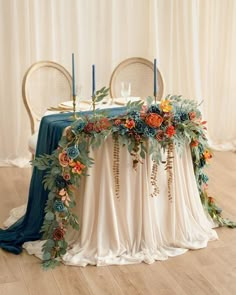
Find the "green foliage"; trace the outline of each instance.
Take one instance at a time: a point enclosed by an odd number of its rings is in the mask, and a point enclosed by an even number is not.
[[[148,107],[152,105],[154,101],[154,98],[152,96],[148,96],[146,99],[146,102]]]
[[[44,170],[43,186],[49,193],[45,208],[45,216],[41,231],[46,242],[43,246],[43,269],[53,268],[59,264],[62,256],[66,253],[67,245],[64,235],[69,226],[79,231],[78,217],[71,210],[75,205],[74,190],[80,186],[81,176],[88,176],[87,169],[94,164],[94,159],[89,156],[90,150],[99,148],[110,135],[119,142],[120,146],[126,147],[133,158],[133,167],[136,168],[138,162],[145,158],[147,154],[159,165],[162,161],[162,155],[172,142],[180,156],[185,151],[185,147],[190,144],[196,180],[203,205],[206,211],[220,226],[236,227],[236,223],[222,217],[221,211],[209,196],[204,188],[208,179],[203,170],[207,163],[204,153],[209,150],[205,132],[204,122],[202,122],[201,115],[196,101],[184,99],[180,96],[173,96],[169,95],[164,99],[164,104],[169,103],[167,111],[161,108],[159,103],[153,104],[153,97],[148,97],[146,114],[143,107],[144,101],[129,101],[126,106],[126,111],[117,118],[112,117],[112,115],[96,109],[96,103],[100,102],[108,93],[109,89],[104,87],[93,96],[93,116],[82,116],[76,121],[71,123],[59,142],[59,147],[50,155],[42,154],[31,163],[40,170]],[[77,155],[69,157],[68,147]],[[150,124],[148,120],[151,115],[154,121]]]
[[[94,99],[95,103],[101,102],[108,94],[109,92],[109,88],[104,87],[100,89],[101,90],[96,91],[95,97]]]
[[[51,167],[52,159],[53,159],[53,155],[44,154],[42,155],[38,155],[40,156],[33,160],[32,159],[31,164],[36,167],[37,167],[37,169],[41,170],[45,170]]]
[[[57,259],[50,260],[52,259],[48,260],[44,260],[42,264],[44,270],[48,270],[53,269],[60,264],[60,261]]]
[[[144,101],[140,100],[136,101],[133,101],[129,100],[126,106],[127,106],[128,110],[131,111],[139,111],[141,110],[143,105],[144,105]]]
[[[156,140],[151,138],[149,144],[149,155],[153,156],[152,157],[152,160],[158,164],[160,164],[162,160],[162,154],[161,149],[162,151],[160,143]]]
[[[80,227],[79,226],[78,217],[73,213],[69,215],[69,223],[72,227],[74,229],[79,230]]]

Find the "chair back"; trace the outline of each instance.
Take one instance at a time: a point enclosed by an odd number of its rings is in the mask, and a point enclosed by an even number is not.
[[[149,96],[153,96],[154,86],[154,66],[152,62],[146,59],[138,57],[134,57],[123,60],[120,64],[119,63],[114,70],[111,76],[110,81],[110,95],[113,99],[121,96],[121,82],[131,82],[131,97],[139,97],[145,100]],[[157,68],[157,99],[160,100],[163,94],[163,80],[160,72]]]
[[[36,132],[38,128],[40,119],[43,115],[49,106],[56,106],[63,101],[67,101],[72,99],[72,78],[69,72],[61,65],[55,62],[49,61],[40,61],[33,64],[27,71],[24,76],[22,84],[22,93],[24,104],[30,117],[31,129],[32,134]]]

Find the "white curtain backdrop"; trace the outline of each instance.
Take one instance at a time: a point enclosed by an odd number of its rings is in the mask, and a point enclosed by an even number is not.
[[[180,94],[187,98],[193,98],[199,101],[204,101],[202,108],[203,114],[208,123],[208,136],[212,147],[217,150],[236,150],[236,80],[234,72],[236,65],[236,0],[152,0],[150,3],[150,31],[152,44],[149,53],[157,55],[165,81],[165,93]]]
[[[134,56],[142,57],[152,60],[156,57],[165,82],[165,94],[181,94],[185,97],[204,101],[202,108],[205,117],[208,122],[209,137],[214,147],[218,149],[236,149],[236,118],[235,114],[236,102],[236,87],[234,71],[236,67],[236,1],[230,0],[76,0],[0,0],[0,131],[0,166],[14,165],[21,166],[27,164],[30,157],[27,145],[27,141],[30,134],[29,118],[24,107],[21,92],[22,80],[25,72],[32,63],[41,60],[52,60],[58,62],[71,71],[71,53],[75,52],[77,84],[82,86],[82,96],[87,98],[91,96],[91,65],[96,63],[96,73],[97,89],[103,86],[108,86],[111,73],[115,66],[123,59]]]

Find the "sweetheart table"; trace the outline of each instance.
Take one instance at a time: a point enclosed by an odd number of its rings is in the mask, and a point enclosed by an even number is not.
[[[137,167],[133,168],[133,159],[125,146],[119,145],[119,152],[118,174],[119,182],[114,175],[114,140],[110,134],[97,149],[91,149],[89,156],[94,159],[95,164],[89,167],[86,172],[87,176],[82,177],[80,184],[74,193],[76,205],[72,210],[78,216],[79,230],[68,229],[66,233],[66,239],[68,246],[65,253],[61,255],[63,263],[70,265],[85,266],[89,264],[98,266],[116,264],[127,264],[144,262],[149,263],[185,253],[189,249],[199,249],[207,246],[208,241],[217,240],[217,234],[212,228],[217,225],[203,207],[199,194],[199,189],[196,179],[190,145],[185,142],[181,156],[174,147],[173,153],[171,195],[171,199],[169,195],[168,171],[166,169],[167,154],[166,150],[161,150],[161,161],[156,165],[157,173],[153,183],[154,162],[150,154],[140,160]],[[24,216],[6,230],[0,230],[0,247],[12,253],[19,254],[24,247],[29,253],[43,258],[42,247],[45,242],[40,231],[45,217],[44,211],[48,198],[48,191],[44,189],[42,182],[46,172],[34,167],[30,185],[27,208]],[[71,124],[70,113],[52,115],[43,117],[40,127],[36,155],[51,154],[57,147],[65,128]],[[111,109],[112,118],[118,118],[127,113],[126,107],[120,107]],[[85,116],[92,112],[83,112]],[[156,188],[159,193],[153,194]],[[147,142],[147,150],[150,148]]]

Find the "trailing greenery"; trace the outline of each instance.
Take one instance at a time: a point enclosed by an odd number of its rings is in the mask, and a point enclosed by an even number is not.
[[[196,101],[184,99],[180,96],[168,96],[160,102],[155,104],[152,97],[148,97],[146,106],[143,101],[127,102],[127,111],[118,117],[114,117],[110,111],[103,112],[95,107],[97,102],[101,101],[108,93],[108,89],[104,87],[93,96],[93,113],[89,115],[82,115],[69,126],[65,130],[56,150],[50,155],[41,155],[32,162],[34,166],[41,170],[46,170],[43,182],[44,188],[49,191],[47,203],[45,209],[45,218],[41,229],[45,243],[43,247],[43,265],[45,269],[51,268],[58,265],[68,246],[65,235],[69,227],[79,230],[78,217],[70,210],[75,206],[74,191],[79,187],[81,178],[87,175],[87,169],[93,165],[94,161],[89,155],[90,149],[99,148],[109,136],[113,136],[114,140],[118,140],[120,145],[126,146],[133,159],[133,167],[136,168],[138,163],[141,163],[147,154],[151,156],[154,162],[159,165],[162,161],[162,151],[166,150],[170,157],[166,168],[169,172],[171,178],[171,153],[170,148],[176,147],[180,157],[187,145],[190,145],[196,179],[202,203],[205,209],[219,226],[236,227],[235,223],[223,218],[220,210],[217,206],[214,199],[209,196],[207,189],[208,178],[204,170],[212,155],[207,142],[205,122],[202,118]]]

